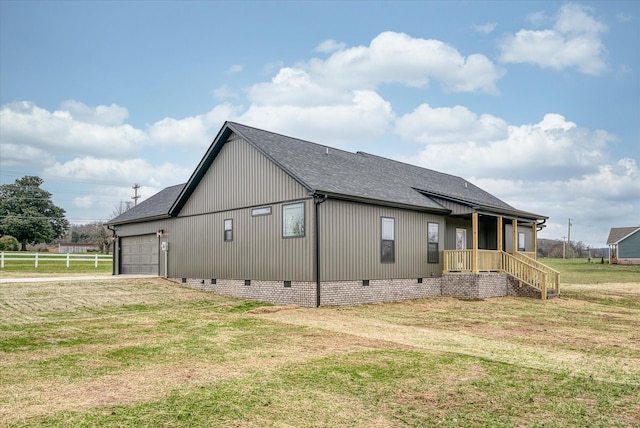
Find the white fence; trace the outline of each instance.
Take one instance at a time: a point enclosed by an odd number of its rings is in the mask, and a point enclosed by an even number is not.
[[[0,268],[5,268],[5,261],[34,261],[34,268],[38,268],[38,263],[44,261],[66,262],[66,267],[68,268],[71,262],[93,262],[95,267],[98,268],[98,262],[112,261],[112,255],[98,254],[71,254],[39,253],[7,252],[9,253],[0,252]]]

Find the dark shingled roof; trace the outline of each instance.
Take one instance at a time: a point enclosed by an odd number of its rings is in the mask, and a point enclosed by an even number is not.
[[[131,208],[115,218],[109,221],[108,224],[119,224],[137,220],[164,217],[168,217],[169,210],[183,189],[186,184],[181,184],[165,188],[159,192],[135,206]]]
[[[639,230],[640,230],[640,227],[636,226],[637,227],[631,227],[611,228],[609,236],[607,240],[607,245],[616,244],[624,238]]]
[[[478,207],[495,208],[510,211],[518,210],[487,192],[459,177],[361,152],[352,153],[258,129],[235,123],[227,123],[230,128],[252,144],[311,191],[387,202],[402,205],[408,205],[428,209],[443,209],[442,206],[424,194],[439,196]]]
[[[169,187],[109,222],[113,224],[144,220],[178,214],[232,133],[240,136],[306,188],[311,193],[326,194],[333,197],[446,213],[451,212],[434,200],[431,196],[455,202],[483,211],[523,217],[536,220],[546,217],[518,210],[489,193],[459,177],[361,152],[353,153],[255,128],[232,122],[226,122],[186,184]]]

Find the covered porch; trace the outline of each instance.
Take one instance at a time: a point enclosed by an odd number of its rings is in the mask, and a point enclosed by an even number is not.
[[[559,294],[559,272],[537,261],[536,257],[537,247],[537,230],[543,225],[534,218],[520,218],[516,216],[506,216],[474,211],[470,213],[471,239],[466,238],[466,227],[455,228],[455,249],[443,251],[443,274],[495,272],[505,273],[518,280],[520,284],[526,284],[540,290],[542,299],[546,300],[548,292]],[[524,234],[524,229],[530,230],[530,239],[527,243],[528,233]],[[490,239],[495,229],[495,243]],[[507,237],[505,231],[510,231]],[[483,232],[481,236],[481,222]]]

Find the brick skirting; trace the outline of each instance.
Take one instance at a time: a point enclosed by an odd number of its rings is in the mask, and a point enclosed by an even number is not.
[[[442,296],[453,297],[464,299],[480,299],[506,296],[508,293],[507,275],[503,273],[480,273],[476,274],[470,273],[452,273],[443,275],[442,280]]]
[[[321,283],[321,306],[373,304],[436,297],[454,297],[464,299],[480,299],[513,295],[521,295],[540,298],[540,294],[529,294],[513,284],[505,273],[482,273],[476,274],[462,273],[446,274],[439,278],[424,278],[347,281],[330,281]],[[316,307],[316,282],[243,280],[215,279],[187,279],[175,278],[171,280],[196,288],[220,294],[262,301],[280,305],[294,304],[305,307]]]

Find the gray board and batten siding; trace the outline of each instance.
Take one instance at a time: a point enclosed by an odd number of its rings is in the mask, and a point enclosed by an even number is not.
[[[439,224],[439,242],[444,242],[445,218],[441,215],[403,209],[356,203],[330,199],[320,205],[321,279],[326,281],[439,277],[442,273],[442,256],[437,263],[427,263],[427,230],[429,222]],[[395,236],[395,261],[391,263],[381,263],[381,217],[394,218]]]
[[[242,138],[232,133],[217,155],[216,160],[208,169],[174,221],[171,248],[173,265],[170,271],[172,277],[199,278],[219,278],[312,281],[314,277],[313,266],[313,240],[310,217],[313,212],[313,203],[307,190]],[[303,202],[305,207],[305,237],[282,239],[282,206],[287,203]],[[233,240],[224,241],[224,220],[232,220]],[[253,208],[271,208],[271,214],[258,216],[252,215]]]
[[[184,217],[257,206],[305,198],[310,196],[308,191],[285,172],[243,139],[232,133],[228,140],[221,148],[216,157],[216,161],[209,167],[188,199],[180,210],[178,217]]]

